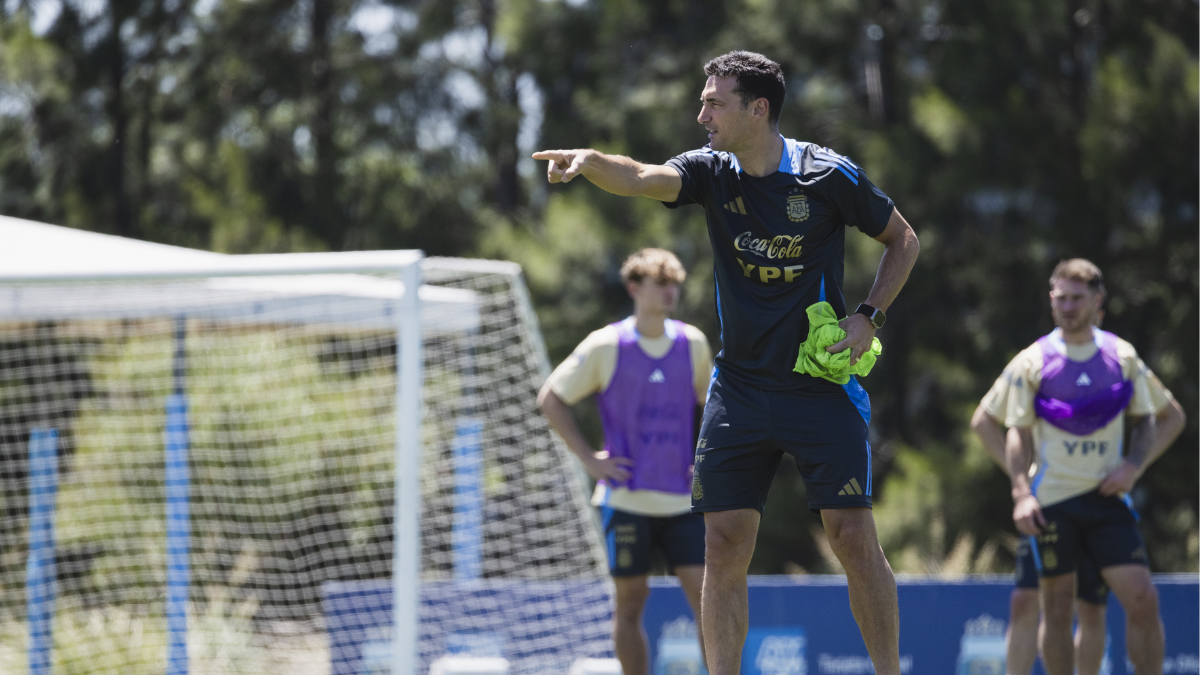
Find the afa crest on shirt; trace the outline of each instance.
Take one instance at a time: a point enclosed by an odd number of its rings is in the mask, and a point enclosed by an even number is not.
[[[794,222],[800,222],[806,220],[809,216],[809,206],[806,194],[792,194],[787,197],[787,213],[790,220]]]

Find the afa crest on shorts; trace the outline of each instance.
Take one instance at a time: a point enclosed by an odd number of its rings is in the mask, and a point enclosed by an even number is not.
[[[809,216],[809,206],[807,196],[803,194],[792,194],[787,197],[787,213],[790,220],[794,222],[800,222],[806,220]]]

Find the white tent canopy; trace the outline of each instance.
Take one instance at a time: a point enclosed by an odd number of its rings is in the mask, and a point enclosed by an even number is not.
[[[398,279],[367,276],[369,272],[392,273],[421,259],[420,251],[390,251],[248,255],[228,255],[142,241],[0,216],[0,320],[87,318],[123,318],[185,314],[193,317],[240,321],[330,322],[381,323],[394,327],[393,311],[405,289]],[[420,288],[421,322],[426,332],[468,331],[478,326],[478,299],[473,291],[424,285]],[[170,284],[145,284],[152,279],[172,279]],[[63,283],[72,283],[71,293],[62,293]]]

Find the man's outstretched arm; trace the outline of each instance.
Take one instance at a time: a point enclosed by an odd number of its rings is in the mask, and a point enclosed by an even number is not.
[[[547,178],[550,183],[569,182],[578,175],[582,175],[602,189],[621,196],[643,196],[665,202],[677,201],[683,182],[676,169],[663,165],[644,164],[623,156],[606,154],[590,149],[548,150],[533,153],[532,158],[538,160],[548,160]]]

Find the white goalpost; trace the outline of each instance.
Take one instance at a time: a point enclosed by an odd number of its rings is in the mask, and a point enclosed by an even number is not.
[[[422,343],[419,293],[402,293],[398,306],[399,321],[397,367],[395,484],[394,496],[393,601],[393,675],[416,675],[417,665],[416,650],[420,577],[420,471],[421,387],[423,380]],[[420,289],[421,278],[418,260],[400,268],[401,289]]]
[[[134,242],[135,257],[120,258],[117,238],[83,233],[87,251],[63,251],[58,264],[2,260],[0,266],[0,671],[118,673],[446,673],[453,659],[493,660],[510,675],[566,672],[575,661],[609,654],[611,599],[603,552],[578,470],[536,409],[535,396],[549,366],[518,266],[511,263],[435,258],[408,251],[230,256]],[[0,219],[19,233],[66,236],[59,228]]]

